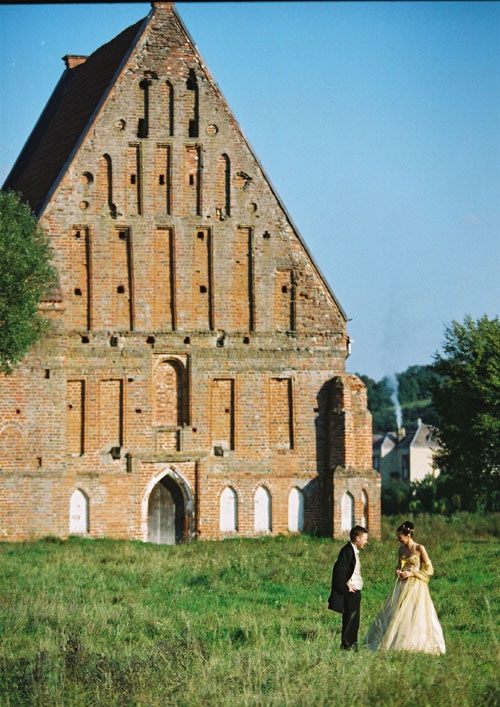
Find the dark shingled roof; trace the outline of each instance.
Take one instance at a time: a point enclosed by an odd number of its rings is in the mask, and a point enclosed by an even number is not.
[[[22,194],[35,213],[39,215],[58,177],[81,138],[91,118],[108,88],[112,85],[113,79],[123,60],[126,56],[144,22],[143,19],[121,33],[111,41],[98,49],[83,63],[65,70],[46,106],[4,184],[2,189],[11,189]]]

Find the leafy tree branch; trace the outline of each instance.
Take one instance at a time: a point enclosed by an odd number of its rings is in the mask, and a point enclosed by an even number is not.
[[[59,279],[57,272],[51,263],[52,251],[48,238],[39,226],[35,216],[29,206],[22,202],[19,195],[11,191],[0,191],[0,372],[10,374],[16,366],[47,329],[49,322],[40,314],[40,305],[49,294]]]

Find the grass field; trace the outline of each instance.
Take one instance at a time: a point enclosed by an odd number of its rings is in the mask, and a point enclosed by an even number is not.
[[[462,514],[448,520],[441,517],[416,518],[415,540],[425,543],[436,571],[429,586],[445,635],[447,653],[443,657],[403,653],[340,652],[340,616],[326,609],[332,565],[343,542],[304,536],[201,542],[180,546],[155,546],[135,542],[52,538],[30,543],[0,543],[0,705],[157,706],[327,706],[496,706],[500,704],[500,543],[500,516],[478,517]],[[405,518],[383,519],[383,541],[371,540],[362,554],[364,582],[360,639],[393,586],[393,574],[398,546],[393,529]]]

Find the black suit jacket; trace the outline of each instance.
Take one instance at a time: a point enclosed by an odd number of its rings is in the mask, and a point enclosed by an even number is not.
[[[344,613],[344,596],[350,592],[346,584],[351,578],[355,568],[356,562],[355,552],[352,545],[349,541],[340,551],[337,560],[333,566],[331,592],[328,601],[328,608],[339,613]]]

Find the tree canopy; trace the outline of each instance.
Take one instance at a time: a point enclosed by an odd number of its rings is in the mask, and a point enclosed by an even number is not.
[[[471,507],[480,510],[491,510],[497,507],[500,501],[500,322],[498,318],[490,319],[485,315],[475,322],[468,315],[462,323],[454,321],[445,329],[445,339],[442,353],[435,354],[434,369],[439,375],[433,391],[433,400],[438,416],[438,436],[442,448],[437,461],[441,471],[452,476],[464,500],[469,500]]]
[[[431,365],[413,365],[403,372],[390,377],[386,376],[377,382],[365,375],[359,375],[367,387],[368,407],[372,415],[374,434],[380,434],[397,429],[395,402],[396,396],[402,411],[402,424],[405,428],[415,423],[419,417],[428,425],[437,425],[437,419],[431,398],[431,390],[437,374]]]
[[[57,272],[51,263],[52,252],[48,238],[41,229],[34,214],[29,206],[22,202],[19,195],[11,191],[0,191],[0,371],[9,374],[41,336],[49,322],[41,316],[39,307],[57,282]]]

